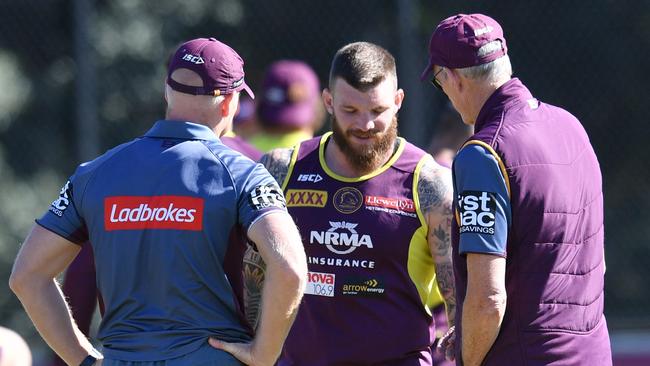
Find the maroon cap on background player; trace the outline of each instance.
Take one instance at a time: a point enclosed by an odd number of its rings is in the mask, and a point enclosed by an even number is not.
[[[245,90],[254,99],[254,94],[244,80],[243,60],[231,47],[213,38],[198,38],[184,43],[178,48],[169,61],[167,83],[173,90],[184,93],[196,95],[208,95],[217,96]],[[196,72],[203,81],[203,87],[192,86],[181,84],[170,78],[175,70],[184,68]]]
[[[293,60],[281,60],[270,65],[266,72],[262,85],[262,89],[258,109],[258,114],[261,123],[271,126],[303,127],[312,123],[318,114],[317,104],[320,100],[320,83],[314,70],[307,64],[301,61]]]
[[[459,14],[443,20],[432,34],[429,44],[429,63],[421,75],[421,79],[425,79],[432,70],[434,65],[455,69],[475,66],[491,62],[507,54],[507,47],[501,26],[492,18],[482,14]],[[500,47],[484,54],[479,54],[478,50],[483,46],[494,41],[500,42]]]

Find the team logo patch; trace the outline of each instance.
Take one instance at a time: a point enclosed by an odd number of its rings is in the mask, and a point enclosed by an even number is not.
[[[104,226],[106,231],[123,230],[164,229],[171,229],[195,231],[200,231],[203,227],[203,218],[204,202],[202,198],[183,196],[112,196],[104,198]]]
[[[307,294],[319,296],[334,297],[335,283],[335,274],[329,273],[312,272],[308,272],[307,283],[305,290],[305,294]]]
[[[328,192],[319,190],[301,190],[289,189],[286,194],[287,202],[287,207],[318,207],[322,208],[326,205],[328,197]]]
[[[359,247],[364,246],[368,248],[373,248],[372,238],[366,234],[360,234],[356,232],[357,223],[344,222],[336,222],[330,221],[329,223],[331,227],[326,231],[310,231],[310,244],[320,244],[324,245],[332,252],[338,254],[349,254]]]
[[[259,185],[250,193],[249,200],[249,204],[256,210],[272,207],[286,208],[286,201],[279,186],[275,183],[270,183],[268,184]]]
[[[365,196],[364,201],[366,209],[374,211],[381,211],[403,215],[403,216],[416,217],[414,201],[407,198],[390,198],[378,196]]]
[[[340,212],[346,214],[350,214],[355,212],[362,206],[363,200],[363,196],[361,192],[357,189],[352,187],[345,187],[336,191],[333,197],[333,204],[336,209]]]
[[[495,219],[496,205],[495,194],[491,192],[477,191],[463,191],[458,197],[458,202],[460,221],[460,233],[473,233],[494,235],[495,231]]]
[[[365,280],[356,278],[346,280],[341,287],[341,291],[342,295],[370,296],[384,295],[385,289],[381,281],[375,278]]]
[[[61,189],[58,198],[52,202],[50,208],[49,206],[49,211],[62,218],[64,212],[70,203],[71,194],[72,186],[70,181],[67,181],[65,185]]]

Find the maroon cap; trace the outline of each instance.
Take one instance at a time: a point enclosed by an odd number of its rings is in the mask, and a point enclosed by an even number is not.
[[[318,112],[317,105],[320,93],[320,83],[315,71],[307,64],[301,61],[291,60],[280,60],[270,65],[266,72],[262,85],[262,92],[258,106],[258,114],[262,123],[269,125],[295,127],[302,127],[314,121]]]
[[[216,96],[230,94],[234,92],[244,90],[254,99],[254,94],[244,81],[243,59],[231,47],[213,38],[199,38],[186,42],[180,46],[169,61],[167,83],[173,90],[184,93],[196,95],[209,95]],[[188,69],[197,73],[203,81],[203,87],[198,87],[181,84],[170,78],[172,74],[176,69]]]
[[[506,43],[501,26],[492,18],[482,14],[459,14],[443,20],[432,34],[429,45],[429,63],[420,78],[425,79],[435,65],[454,69],[470,67],[488,63],[506,55],[507,51]],[[492,41],[500,41],[501,48],[481,56],[477,53],[480,47]]]

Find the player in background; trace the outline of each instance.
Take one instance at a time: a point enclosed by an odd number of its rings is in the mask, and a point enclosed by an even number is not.
[[[563,109],[541,102],[535,98],[519,79],[512,77],[512,69],[502,28],[493,18],[480,14],[457,14],[442,21],[433,32],[429,45],[429,63],[421,77],[428,78],[448,96],[464,123],[475,126],[475,133],[459,152],[453,162],[455,211],[452,235],[458,313],[455,337],[455,357],[458,365],[471,366],[522,365],[551,365],[563,366],[612,365],[610,342],[603,310],[604,251],[602,178],[598,162],[585,130],[577,119]]]
[[[144,136],[116,147],[93,161],[80,165],[45,214],[37,221],[18,254],[10,279],[10,285],[46,342],[70,365],[142,366],[165,365],[272,365],[278,357],[302,296],[306,272],[305,259],[296,227],[286,211],[284,198],[277,184],[264,168],[223,145],[218,137],[230,129],[241,89],[251,93],[244,80],[243,61],[233,49],[213,38],[201,38],[186,42],[177,49],[169,63],[165,94],[167,105],[166,119],[157,122]],[[92,245],[97,271],[97,282],[105,304],[105,312],[98,334],[103,354],[99,353],[74,324],[55,278],[75,258],[84,242]],[[268,267],[260,323],[255,335],[243,318],[242,297],[242,256],[246,246],[232,237],[247,237],[255,243]]]
[[[266,70],[256,107],[257,126],[258,130],[247,139],[254,146],[262,152],[267,152],[275,148],[281,148],[292,147],[298,143],[312,137],[322,127],[324,114],[323,108],[320,100],[320,83],[314,70],[306,62],[295,60],[280,60],[271,64]]]
[[[434,158],[438,163],[446,167],[451,168],[453,159],[460,148],[473,133],[473,127],[470,125],[463,124],[459,114],[453,108],[453,107],[448,101],[444,107],[427,150]]]
[[[451,177],[449,171],[436,163],[430,155],[397,136],[397,114],[404,98],[404,91],[398,88],[395,61],[388,51],[373,43],[359,42],[342,47],[333,58],[328,87],[322,94],[325,107],[331,118],[332,131],[301,143],[294,148],[274,150],[263,157],[262,161],[286,192],[288,210],[298,225],[308,257],[309,277],[306,292],[296,321],[287,340],[279,365],[431,365],[431,346],[436,336],[430,308],[437,302],[436,282],[446,303],[450,325],[454,322],[455,304],[450,245],[451,195]],[[251,266],[250,273],[260,273],[259,268]]]

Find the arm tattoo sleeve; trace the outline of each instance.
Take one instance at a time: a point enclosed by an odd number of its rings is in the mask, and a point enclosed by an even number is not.
[[[266,266],[261,256],[255,247],[249,243],[244,254],[243,268],[244,290],[244,307],[246,319],[254,330],[256,329],[259,319],[261,304],[262,290],[264,282],[265,272]],[[287,174],[293,149],[276,149],[262,156],[260,161],[281,186]]]
[[[275,149],[263,155],[260,161],[265,167],[269,172],[276,180],[281,187],[287,175],[289,167],[292,154],[294,149],[290,148],[288,149]]]
[[[418,192],[421,209],[427,220],[429,231],[427,237],[431,253],[436,266],[436,278],[438,287],[446,302],[448,319],[450,326],[454,324],[456,303],[452,261],[451,240],[452,198],[453,192],[450,171],[440,166],[431,159],[423,164],[418,183]]]
[[[244,299],[244,307],[246,319],[254,330],[258,324],[261,306],[261,298],[266,266],[257,250],[250,244],[248,244],[244,256],[243,263],[244,291],[243,295]]]

